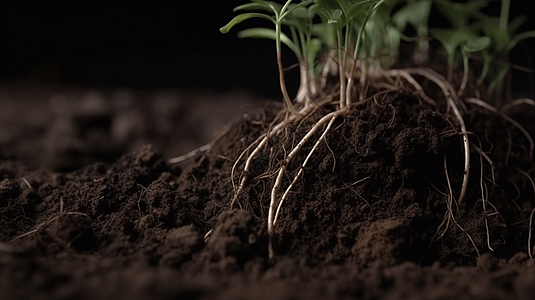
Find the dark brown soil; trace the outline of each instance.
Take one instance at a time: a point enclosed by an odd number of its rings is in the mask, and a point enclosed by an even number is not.
[[[265,150],[255,161],[245,189],[238,201],[240,209],[228,209],[243,163],[242,158],[232,179],[231,168],[241,153],[267,128],[281,106],[267,103],[261,110],[250,109],[259,104],[240,100],[244,94],[221,96],[214,102],[193,93],[161,92],[103,91],[87,93],[84,89],[49,88],[3,83],[0,108],[0,299],[415,299],[533,299],[535,295],[535,271],[528,249],[530,214],[535,205],[530,181],[519,170],[534,176],[528,141],[518,130],[494,114],[473,105],[467,105],[466,119],[473,143],[495,163],[495,182],[487,159],[473,150],[470,183],[465,202],[453,208],[455,220],[447,218],[448,178],[455,198],[459,193],[463,170],[463,153],[457,129],[442,114],[406,94],[385,97],[356,106],[351,115],[337,123],[311,159],[283,207],[274,238],[275,259],[268,259],[267,210],[275,169],[324,110],[287,129],[288,135],[274,136]],[[222,132],[210,152],[202,152],[181,163],[170,166],[168,159],[202,145],[225,121],[235,117],[235,121]],[[509,112],[535,136],[534,108]],[[288,167],[285,187],[293,177],[314,143],[309,143]],[[203,236],[213,230],[206,243]],[[488,202],[482,201],[482,188]]]

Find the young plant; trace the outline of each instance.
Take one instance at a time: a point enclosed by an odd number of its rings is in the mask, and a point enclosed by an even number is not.
[[[509,70],[509,65],[502,63],[508,61],[507,54],[522,40],[535,37],[535,31],[516,33],[524,21],[524,17],[518,17],[509,23],[510,0],[502,0],[499,19],[482,13],[481,9],[488,5],[489,0],[472,0],[465,3],[452,3],[446,0],[434,0],[439,10],[453,26],[447,29],[439,28],[430,29],[430,34],[441,43],[448,56],[448,81],[452,79],[455,55],[460,52],[462,58],[464,75],[459,90],[460,95],[464,90],[468,79],[469,57],[473,54],[480,54],[483,59],[483,67],[477,83],[481,85],[490,74],[492,79],[488,85],[488,93],[492,94],[493,90],[500,84]],[[489,74],[492,65],[498,66],[493,73]]]
[[[269,15],[261,13],[247,13],[241,14],[232,19],[228,24],[219,30],[223,33],[229,32],[232,27],[239,23],[252,18],[259,18],[271,21],[275,26],[275,30],[263,28],[258,28],[250,29],[242,33],[242,37],[268,38],[275,40],[276,46],[277,61],[279,72],[279,79],[281,91],[288,110],[293,114],[298,114],[287,91],[285,80],[284,69],[282,62],[282,53],[281,44],[283,43],[290,47],[298,57],[299,61],[303,61],[303,55],[297,45],[281,32],[281,28],[284,20],[291,17],[293,11],[301,7],[308,5],[315,0],[304,1],[299,4],[290,6],[292,0],[288,0],[283,6],[273,2],[258,0],[251,3],[236,7],[234,11],[243,10],[264,10],[272,13],[274,15]]]
[[[242,152],[234,163],[231,174],[234,191],[230,204],[230,209],[237,203],[248,181],[254,161],[267,147],[271,138],[297,138],[285,136],[288,125],[311,118],[320,107],[325,111],[290,149],[284,149],[285,155],[270,173],[275,177],[270,196],[267,219],[269,242],[269,257],[275,257],[273,238],[279,214],[292,189],[302,175],[313,154],[332,131],[337,130],[332,126],[338,118],[346,118],[356,104],[374,96],[370,94],[370,89],[380,94],[396,93],[411,93],[427,106],[438,111],[437,103],[428,97],[420,84],[413,76],[424,78],[438,87],[444,96],[448,108],[443,117],[456,126],[462,141],[464,160],[462,181],[456,201],[461,204],[467,193],[470,173],[470,157],[472,149],[467,127],[464,121],[466,99],[461,98],[468,80],[470,54],[479,53],[492,57],[490,50],[499,52],[493,43],[500,39],[484,32],[481,23],[470,24],[472,19],[482,18],[479,10],[487,4],[489,0],[472,0],[464,4],[443,0],[433,0],[452,25],[451,29],[428,29],[427,24],[432,0],[310,0],[297,3],[287,0],[284,5],[264,0],[251,0],[253,2],[236,7],[234,11],[254,11],[240,14],[219,30],[225,34],[237,24],[248,19],[258,18],[270,21],[275,28],[256,28],[246,29],[238,33],[239,38],[267,38],[275,41],[280,85],[286,107],[291,113],[284,118],[276,118],[266,131]],[[427,51],[427,32],[442,43],[448,56],[448,80],[436,72],[427,68],[389,69],[398,56],[398,50],[401,40],[416,40],[421,51]],[[294,52],[301,69],[301,84],[295,102],[290,99],[286,87],[281,56],[282,44]],[[443,223],[446,230],[451,221],[466,233],[455,219],[453,190],[445,163],[444,171],[448,180],[448,210]],[[455,58],[458,53],[462,55],[464,75],[458,91],[451,82]],[[297,169],[291,173],[288,169],[305,146],[312,142],[312,146]],[[520,40],[535,34],[525,33],[509,39],[505,49],[510,49]],[[405,37],[404,32],[408,23],[418,32],[415,38]],[[241,170],[238,185],[234,184],[235,172]],[[327,91],[327,81],[335,78],[339,81],[330,85]],[[481,158],[485,155],[479,148],[475,147]],[[323,57],[318,65],[320,69],[316,68],[317,57]],[[335,55],[322,55],[322,51]],[[353,91],[358,91],[358,96],[353,96]],[[358,86],[353,85],[355,80],[359,82]],[[481,103],[474,100],[469,103]],[[210,230],[205,237],[210,237]]]
[[[481,15],[478,21],[482,23],[483,33],[490,38],[490,46],[483,53],[483,69],[478,82],[480,85],[489,75],[494,78],[489,82],[488,87],[489,95],[500,84],[510,68],[506,62],[508,61],[508,53],[522,41],[529,38],[535,38],[535,30],[518,33],[518,31],[526,19],[522,16],[518,17],[509,22],[508,19],[509,7],[510,1],[503,0],[500,18],[496,19],[488,16]],[[491,65],[498,63],[497,68],[492,74],[489,74]]]

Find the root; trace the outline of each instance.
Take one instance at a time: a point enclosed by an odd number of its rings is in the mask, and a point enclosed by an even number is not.
[[[387,70],[389,71],[384,71],[384,72],[386,76],[402,78],[405,79],[408,83],[412,85],[416,91],[416,95],[430,105],[434,107],[438,106],[437,105],[435,101],[426,95],[422,87],[421,86],[407,71],[403,70]],[[419,69],[415,69],[413,70],[417,70]]]
[[[528,248],[528,253],[530,258],[533,259],[531,243],[532,232],[533,230],[532,224],[533,220],[533,216],[535,212],[535,207],[531,212],[529,220],[528,240],[527,246]]]
[[[463,139],[464,152],[465,156],[464,171],[460,194],[458,200],[458,204],[461,204],[465,197],[467,191],[470,168],[470,145],[465,123],[460,110],[458,106],[459,100],[454,89],[448,81],[441,75],[430,69],[417,68],[411,69],[404,70],[410,74],[416,74],[424,77],[432,81],[439,87],[446,98],[448,105],[452,110],[460,128]]]
[[[277,124],[266,133],[262,135],[254,142],[247,147],[239,156],[236,160],[232,168],[231,173],[232,184],[235,188],[234,178],[235,170],[239,162],[244,155],[254,147],[254,149],[251,154],[247,157],[243,171],[238,188],[239,189],[234,188],[235,192],[233,197],[230,203],[231,210],[241,193],[248,179],[248,175],[250,171],[251,165],[254,159],[260,154],[262,150],[267,144],[270,136],[277,135],[281,132],[280,131],[296,118],[296,115],[291,115],[290,117]]]
[[[533,217],[535,212],[535,208],[533,208],[530,214],[528,232],[528,239],[527,243],[529,258],[533,259],[532,249],[531,242],[533,227]],[[519,169],[516,169],[527,178],[531,184],[534,194],[535,196],[535,182],[531,176],[527,173],[526,172]]]
[[[491,245],[490,240],[490,232],[488,224],[488,219],[487,208],[486,204],[488,203],[491,204],[488,200],[488,191],[487,186],[484,181],[483,155],[483,151],[479,151],[480,155],[480,184],[481,198],[483,210],[485,224],[487,241],[487,245],[490,250],[494,252],[494,250]],[[494,178],[494,169],[492,169],[492,174],[494,180]],[[491,160],[490,163],[492,168],[494,165]],[[481,148],[481,142],[480,144],[478,149]],[[496,211],[497,212],[496,208],[494,207]],[[494,181],[492,182],[495,183]]]
[[[480,156],[486,160],[489,165],[491,169],[491,175],[492,183],[495,187],[496,183],[495,170],[496,168],[494,163],[486,153],[480,148],[482,146],[480,145],[479,147],[471,143],[471,145],[474,149]]]
[[[484,214],[488,248],[493,251],[489,226],[488,217],[500,214],[488,199],[488,188],[484,172],[484,162],[486,161],[491,169],[492,184],[495,184],[495,165],[489,156],[477,145],[471,143],[464,119],[466,110],[465,103],[460,100],[456,90],[443,76],[430,69],[418,68],[399,70],[383,70],[377,67],[369,67],[361,60],[352,65],[360,70],[356,73],[353,67],[348,75],[332,60],[327,60],[320,83],[320,90],[327,88],[327,76],[339,75],[341,82],[333,86],[334,92],[328,95],[317,93],[325,100],[315,104],[308,94],[301,93],[297,102],[303,104],[298,111],[287,114],[285,119],[279,119],[239,155],[232,168],[231,177],[234,194],[229,204],[230,208],[235,207],[250,177],[253,163],[266,148],[271,137],[283,135],[291,123],[302,122],[310,116],[319,108],[333,106],[334,110],[321,117],[288,152],[283,148],[284,158],[275,172],[276,176],[270,194],[267,221],[268,245],[269,259],[275,256],[273,241],[276,226],[284,204],[298,181],[302,177],[311,158],[328,134],[334,130],[332,126],[339,117],[345,118],[353,107],[366,101],[368,86],[380,91],[374,96],[391,92],[412,93],[419,99],[421,104],[429,106],[439,112],[437,102],[429,97],[414,76],[420,76],[434,83],[444,95],[447,109],[444,113],[448,122],[453,124],[461,138],[464,155],[463,175],[458,197],[454,197],[454,189],[448,173],[446,155],[444,159],[444,171],[446,175],[448,191],[445,195],[447,210],[435,236],[442,239],[452,223],[467,236],[479,256],[480,252],[474,240],[457,220],[459,216],[458,207],[466,197],[470,172],[471,148],[479,153],[481,166],[479,183]],[[505,115],[505,111],[513,106],[506,106],[500,111],[475,98],[468,98],[467,103],[475,104],[498,113],[525,135],[530,144],[530,151],[534,148],[533,141],[526,130],[517,122]],[[303,160],[298,166],[298,170],[292,171],[293,177],[285,179],[290,165],[306,144],[319,135]],[[358,94],[351,98],[355,80],[359,86]],[[240,169],[239,182],[233,182],[238,168]],[[524,99],[515,104],[535,104]],[[204,237],[206,241],[212,233],[211,229]],[[487,213],[490,207],[494,208],[495,212]],[[395,117],[396,112],[394,107],[390,105]],[[343,64],[344,60],[339,57],[339,61]],[[332,72],[338,70],[338,74]],[[394,121],[394,117],[388,126]]]
[[[444,169],[447,182],[448,186],[448,190],[447,197],[448,197],[447,204],[448,211],[447,212],[442,223],[439,226],[439,233],[441,227],[446,226],[442,231],[439,238],[442,238],[447,231],[449,227],[450,221],[451,221],[466,235],[473,246],[479,258],[480,253],[473,239],[469,233],[458,223],[454,215],[454,209],[453,207],[455,204],[452,187],[447,168],[446,155],[444,158]]]
[[[332,102],[332,97],[327,97],[327,99],[316,105],[309,105],[302,108],[298,113],[298,115],[291,115],[279,123],[275,125],[246,148],[239,156],[236,160],[232,168],[231,173],[232,184],[234,188],[234,194],[229,207],[232,208],[241,194],[249,177],[251,165],[254,160],[261,152],[268,142],[270,137],[278,135],[290,124],[298,120],[303,120],[315,112],[319,108]],[[254,148],[253,152],[247,157],[238,188],[235,188],[234,178],[235,171],[238,164],[242,157],[253,148]]]
[[[209,143],[191,151],[183,155],[169,159],[168,162],[170,164],[176,164],[189,159],[195,156],[199,153],[204,152],[210,152],[213,147],[221,138],[227,134],[231,127],[230,124],[226,124],[217,136]]]
[[[321,118],[307,133],[292,150],[286,157],[286,158],[279,170],[276,180],[271,192],[271,199],[269,207],[268,218],[269,252],[269,257],[273,259],[274,253],[272,239],[274,232],[274,227],[279,212],[283,202],[292,187],[302,173],[305,166],[311,156],[316,149],[320,142],[324,139],[326,134],[329,130],[337,117],[343,114],[346,110],[337,110]],[[280,187],[283,175],[285,174],[287,167],[293,158],[316,132],[318,132],[326,121],[329,121],[327,127],[321,136],[316,142],[304,161],[299,171],[283,195],[281,200],[277,201],[277,192]],[[277,206],[276,213],[275,210],[276,205]]]

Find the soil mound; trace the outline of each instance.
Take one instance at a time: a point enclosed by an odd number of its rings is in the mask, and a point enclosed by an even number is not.
[[[467,124],[474,136],[470,182],[465,201],[457,205],[454,199],[459,192],[463,173],[463,154],[459,135],[443,116],[408,94],[362,103],[344,121],[339,121],[314,153],[282,206],[273,238],[275,259],[268,259],[267,208],[275,176],[273,171],[324,111],[317,111],[300,122],[289,125],[283,134],[271,137],[267,148],[254,162],[249,180],[234,209],[229,209],[239,176],[234,165],[240,157],[277,116],[279,107],[273,104],[237,120],[205,150],[178,164],[172,164],[152,146],[147,145],[124,155],[110,164],[93,163],[74,171],[56,172],[45,169],[32,169],[14,158],[0,160],[0,298],[5,299],[35,298],[76,299],[114,298],[121,299],[165,299],[183,297],[195,299],[304,298],[412,299],[426,297],[494,298],[533,297],[535,272],[529,259],[531,212],[534,204],[529,175],[533,166],[529,158],[529,144],[522,132],[496,115],[477,106],[467,106]],[[291,182],[313,145],[311,141],[289,165],[284,180],[286,186]],[[529,111],[518,111],[514,117],[530,121]]]

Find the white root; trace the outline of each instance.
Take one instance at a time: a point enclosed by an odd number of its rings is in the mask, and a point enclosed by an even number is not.
[[[514,100],[509,103],[508,103],[501,108],[501,112],[503,112],[504,113],[512,108],[523,104],[533,106],[535,107],[535,100],[528,98],[521,98]]]
[[[179,163],[197,155],[198,153],[205,152],[211,149],[213,145],[214,144],[210,143],[205,145],[191,151],[183,155],[169,159],[168,162],[170,164],[174,164]]]
[[[533,218],[535,211],[535,207],[531,212],[529,220],[528,238],[528,245],[527,243],[529,257],[532,259],[533,259],[532,251],[531,242],[533,228],[532,226]]]
[[[486,229],[487,245],[490,250],[494,252],[494,250],[491,245],[490,238],[490,232],[488,224],[487,204],[488,200],[488,192],[487,187],[484,181],[484,177],[483,158],[482,151],[480,151],[480,184],[481,198],[484,216],[485,226]],[[480,147],[478,148],[481,148],[481,144]]]
[[[465,123],[461,113],[457,104],[456,94],[454,89],[448,81],[441,75],[430,69],[415,68],[413,69],[407,69],[406,72],[410,74],[416,74],[425,77],[435,83],[442,91],[449,105],[453,111],[455,117],[459,125],[463,139],[464,152],[465,156],[464,171],[460,194],[458,200],[459,205],[464,200],[467,191],[470,168],[470,145]]]
[[[231,178],[233,187],[235,186],[233,178],[236,166],[246,152],[248,152],[257,142],[259,146],[256,146],[251,154],[247,157],[238,189],[235,192],[230,204],[230,208],[233,208],[234,205],[242,191],[246,183],[252,162],[260,153],[267,143],[270,136],[279,134],[282,129],[291,122],[295,120],[296,115],[289,115],[291,116],[276,125],[268,132],[259,137],[259,138],[242,152],[234,164],[231,173]],[[307,113],[303,111],[303,110],[298,113],[301,114]]]
[[[222,129],[218,135],[209,143],[191,151],[183,155],[169,159],[168,162],[170,164],[174,164],[179,163],[193,157],[199,153],[204,152],[210,152],[210,151],[215,144],[229,131],[231,127],[230,124],[226,124]]]
[[[339,116],[345,111],[337,110],[321,118],[307,133],[292,150],[287,156],[279,170],[273,187],[271,193],[271,198],[269,207],[268,218],[268,233],[270,240],[273,235],[274,231],[275,208],[278,202],[277,200],[277,193],[282,181],[282,178],[285,172],[288,165],[294,157],[314,134],[319,131],[323,124],[331,119],[330,125]],[[272,243],[270,242],[269,251],[270,258],[272,258],[274,254],[272,247]]]
[[[263,147],[267,144],[268,138],[267,134],[260,137],[260,142],[258,146],[253,150],[252,154],[248,156],[245,165],[238,189],[235,192],[230,204],[230,209],[232,209],[243,189],[247,180],[248,176],[247,176],[253,159],[258,155]],[[245,152],[249,150],[253,143],[239,156],[232,168],[231,173],[231,178],[233,187],[235,187],[234,180],[234,175],[235,169],[238,163]]]
[[[491,158],[484,152],[483,152],[481,148],[472,143],[471,144],[472,146],[477,153],[480,154],[481,157],[485,159],[490,166],[491,168],[491,172],[492,184],[495,185],[496,185],[495,169],[496,169],[495,165]]]
[[[333,76],[337,69],[342,82],[339,87],[340,95],[338,103],[334,103],[333,99],[316,105],[323,106],[329,104],[337,104],[338,109],[320,118],[290,152],[285,157],[278,170],[271,192],[267,224],[269,242],[268,249],[270,259],[274,256],[273,242],[274,230],[283,205],[293,187],[304,172],[305,168],[313,154],[325,138],[337,118],[347,116],[354,100],[351,94],[354,80],[358,78],[362,89],[358,99],[363,100],[369,79],[382,79],[391,81],[395,78],[395,84],[399,86],[400,80],[405,80],[414,90],[414,94],[430,106],[437,108],[436,102],[427,96],[419,83],[412,75],[418,75],[428,79],[439,87],[444,95],[448,109],[446,113],[451,111],[463,138],[464,162],[464,172],[459,197],[455,200],[446,164],[446,157],[444,161],[444,168],[449,189],[447,205],[448,209],[442,224],[438,227],[444,229],[441,235],[442,237],[452,222],[468,237],[479,256],[479,251],[471,236],[457,221],[455,217],[455,206],[460,205],[466,196],[470,169],[470,143],[462,112],[466,109],[458,97],[453,87],[443,76],[429,69],[419,68],[400,70],[390,70],[386,71],[375,68],[368,69],[362,60],[355,64],[360,72],[358,77],[354,75],[355,70],[352,68],[349,75],[332,60],[327,60],[323,73],[322,80],[326,78],[328,74]],[[270,137],[280,134],[288,124],[302,119],[318,107],[311,104],[308,93],[312,92],[303,88],[297,97],[298,102],[305,102],[305,104],[297,114],[290,114],[286,119],[279,122],[260,137],[242,152],[233,166],[231,175],[234,179],[235,170],[242,158],[248,153],[237,190],[233,179],[234,195],[230,203],[231,208],[235,205],[246,184],[252,163],[265,148]],[[305,145],[314,135],[318,134],[323,129],[321,136],[317,139],[296,173],[280,197],[280,191],[288,166]],[[494,181],[494,165],[488,156],[476,146],[472,145],[481,155],[479,160],[485,159],[493,167],[492,176]],[[486,185],[481,182],[481,192],[484,209],[486,212]],[[491,250],[490,240],[487,224],[487,243]],[[327,82],[320,82],[320,86],[324,88]],[[205,240],[209,238],[211,231],[205,236]]]
[[[447,220],[446,227],[441,235],[442,238],[448,228],[450,220],[454,222],[457,227],[466,235],[472,244],[479,258],[480,253],[478,248],[470,234],[459,224],[455,218],[454,213],[453,204],[454,206],[454,200],[452,188],[447,168],[446,155],[444,158],[444,167],[448,188],[448,193],[447,195],[448,199],[447,204],[448,209],[446,218]],[[440,228],[444,222],[438,227]]]
[[[414,87],[416,91],[418,96],[423,100],[432,106],[435,107],[437,106],[435,101],[426,95],[423,89],[419,83],[406,71],[404,70],[395,69],[391,70],[385,71],[384,72],[386,76],[401,78],[405,79],[406,81]]]
[[[532,228],[533,222],[533,217],[535,212],[535,208],[533,208],[531,212],[529,220],[528,237],[527,245],[528,249],[528,253],[530,258],[533,259],[531,243],[533,227]],[[519,172],[527,178],[531,184],[534,194],[535,192],[535,182],[531,176],[526,172],[520,169],[517,169],[518,173]]]
[[[275,215],[272,222],[274,227],[276,225],[277,219],[281,208],[284,201],[294,185],[298,179],[302,174],[310,158],[317,148],[319,144],[323,141],[326,135],[332,126],[332,125],[337,117],[335,114],[331,119],[326,128],[320,137],[316,142],[303,162],[297,174],[292,181],[279,201]]]

